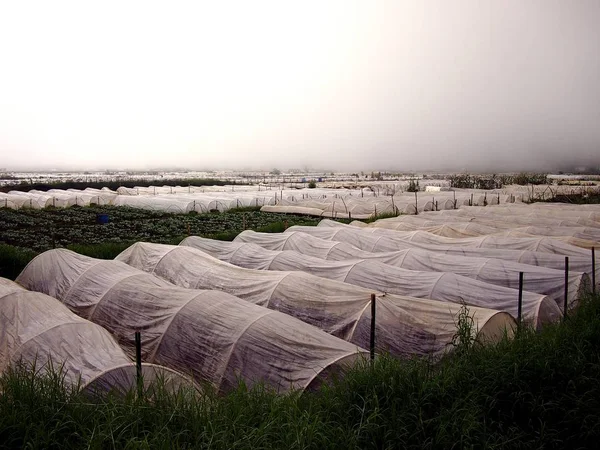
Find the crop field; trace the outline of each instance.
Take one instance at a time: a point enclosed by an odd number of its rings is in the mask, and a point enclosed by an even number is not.
[[[263,213],[256,208],[240,209],[222,213],[188,214],[173,214],[126,207],[100,206],[61,209],[48,208],[41,210],[24,209],[16,211],[4,208],[0,209],[0,243],[16,246],[39,252],[58,247],[64,247],[74,244],[90,245],[142,241],[172,243],[188,235],[217,236],[225,238],[234,236],[245,229],[259,229],[286,222],[291,226],[297,224],[317,224],[319,219],[288,214]],[[109,222],[105,224],[98,224],[96,219],[99,214],[109,215]]]
[[[7,346],[12,364],[0,359],[0,440],[5,447],[82,448],[451,448],[563,448],[567,444],[587,449],[599,439],[600,297],[591,291],[598,285],[594,248],[600,241],[600,210],[595,204],[598,196],[564,199],[569,204],[510,202],[474,206],[469,192],[458,208],[415,210],[413,215],[384,210],[364,222],[261,211],[251,207],[208,213],[170,213],[118,206],[73,206],[66,208],[0,210],[0,296],[4,334],[22,336],[38,333],[45,353],[84,362],[87,373],[71,363],[39,367],[26,364],[45,363],[25,350],[31,341]],[[115,384],[115,372],[121,377],[119,385],[131,388],[126,396],[111,395],[89,400],[89,378]],[[170,370],[170,385],[161,377],[147,383],[131,368],[136,358],[145,370]],[[66,321],[80,324],[104,339],[68,336],[68,329],[55,325]],[[45,327],[65,333],[54,347]],[[107,355],[89,360],[87,352]]]

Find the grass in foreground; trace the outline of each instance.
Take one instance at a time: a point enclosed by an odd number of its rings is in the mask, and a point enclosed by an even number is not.
[[[122,400],[112,399],[94,403],[64,389],[59,378],[20,372],[7,372],[0,379],[0,447],[5,448],[244,448],[332,448],[595,448],[600,437],[600,296],[585,300],[578,311],[563,323],[549,326],[537,333],[527,329],[521,330],[514,340],[489,347],[466,346],[435,365],[425,360],[401,361],[383,356],[372,367],[368,364],[355,368],[343,379],[312,393],[279,395],[260,388],[248,390],[242,386],[226,396],[218,397],[210,393],[193,398],[161,395],[152,402],[131,397]]]

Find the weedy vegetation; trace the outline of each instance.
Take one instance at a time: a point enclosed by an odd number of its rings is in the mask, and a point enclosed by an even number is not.
[[[595,448],[600,435],[600,296],[582,299],[580,307],[566,321],[548,326],[538,332],[521,327],[512,340],[505,339],[494,345],[473,345],[470,315],[465,307],[458,317],[458,329],[454,351],[437,361],[425,359],[400,360],[380,354],[372,365],[366,360],[338,379],[314,392],[278,394],[262,386],[248,389],[242,384],[230,394],[219,396],[210,391],[175,394],[156,389],[159,394],[147,399],[129,395],[124,398],[108,397],[92,401],[66,386],[56,373],[18,369],[6,371],[0,378],[0,448],[7,448],[260,448],[320,449],[419,448]]]

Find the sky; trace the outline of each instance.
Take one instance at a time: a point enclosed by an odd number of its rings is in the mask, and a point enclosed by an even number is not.
[[[0,167],[11,169],[143,169],[176,167],[198,170],[220,169],[323,168],[334,170],[546,170],[562,165],[600,164],[600,0],[362,0],[136,2],[132,1],[72,2],[0,1]]]

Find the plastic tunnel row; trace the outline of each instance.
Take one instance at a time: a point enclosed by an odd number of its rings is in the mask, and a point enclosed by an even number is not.
[[[177,287],[159,278],[118,261],[95,260],[64,249],[44,252],[29,263],[16,281],[29,289],[55,297],[77,314],[107,329],[130,356],[134,350],[134,331],[142,331],[142,360],[168,367],[181,372],[198,382],[208,382],[224,393],[236,386],[241,379],[249,386],[261,382],[280,390],[313,388],[331,374],[356,361],[364,350],[319,330],[290,316],[246,302],[224,292],[205,290],[194,290]]]
[[[95,395],[110,391],[124,394],[136,386],[138,381],[136,367],[107,330],[76,315],[55,299],[41,293],[28,291],[12,281],[0,278],[0,373],[11,367],[21,367],[31,370],[60,370],[66,384],[79,387],[82,391],[90,395]],[[142,376],[146,388],[150,387],[154,381],[161,380],[166,388],[175,391],[184,386],[191,386],[191,382],[179,373],[167,368],[151,364],[142,364]]]

